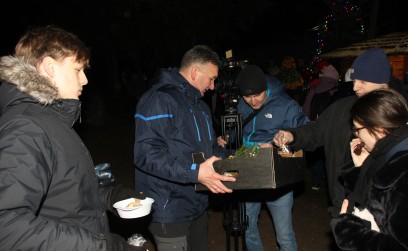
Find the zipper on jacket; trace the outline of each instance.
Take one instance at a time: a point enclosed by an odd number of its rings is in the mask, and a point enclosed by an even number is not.
[[[201,142],[200,131],[198,126],[196,117],[191,108],[190,107],[190,112],[192,113],[194,120],[197,131],[198,141]]]
[[[206,122],[207,126],[208,133],[210,141],[212,140],[211,129],[208,121],[207,114],[206,116],[205,112],[202,112]]]
[[[255,131],[256,116],[255,118],[254,116],[252,124],[252,129],[251,133],[247,136],[247,139],[244,138],[246,137],[243,137],[244,141],[244,144],[247,146],[251,146],[255,144],[256,143],[252,142],[249,140]]]

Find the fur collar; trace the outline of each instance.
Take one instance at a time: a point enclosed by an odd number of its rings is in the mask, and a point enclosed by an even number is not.
[[[47,78],[39,74],[34,66],[31,65],[16,57],[10,56],[5,56],[0,58],[0,80],[8,82],[16,85],[17,89],[24,93],[25,93],[32,97],[40,103],[45,105],[50,104],[55,100],[59,98],[58,91],[54,84]]]

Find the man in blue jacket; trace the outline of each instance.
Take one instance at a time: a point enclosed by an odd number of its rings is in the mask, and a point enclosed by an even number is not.
[[[308,118],[296,101],[292,99],[285,93],[283,83],[276,79],[270,76],[266,76],[258,66],[253,65],[249,65],[240,72],[237,79],[242,97],[238,104],[238,112],[242,115],[244,122],[255,110],[262,109],[251,121],[244,126],[243,131],[243,144],[249,147],[256,145],[263,147],[271,147],[271,140],[276,133],[281,129],[286,128],[293,128],[308,123]],[[265,202],[273,218],[277,241],[282,251],[292,251],[297,250],[296,240],[292,225],[293,190],[290,185],[274,190],[257,191],[255,196],[250,196],[251,200],[246,202],[246,211],[248,218],[248,228],[246,231],[246,244],[249,251],[262,251],[263,247],[258,230],[257,225],[262,202]]]
[[[212,118],[209,107],[200,99],[206,91],[214,89],[214,82],[218,75],[220,60],[217,54],[208,47],[203,45],[197,45],[185,53],[181,61],[179,69],[173,68],[160,70],[159,75],[155,77],[153,85],[142,97],[137,105],[135,118],[136,126],[135,141],[136,191],[144,191],[145,195],[154,199],[152,219],[149,229],[153,235],[159,251],[166,250],[208,250],[207,229],[208,218],[206,211],[208,204],[208,194],[195,192],[194,184],[200,183],[206,186],[213,193],[228,193],[233,191],[223,185],[221,181],[235,181],[235,178],[227,177],[219,174],[214,171],[212,163],[222,157],[226,157],[227,152],[218,146],[212,124]],[[193,162],[192,154],[201,152],[207,160],[201,164]]]

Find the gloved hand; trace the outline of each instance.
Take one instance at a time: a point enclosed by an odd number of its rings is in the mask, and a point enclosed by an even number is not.
[[[130,198],[136,198],[142,200],[146,198],[146,197],[143,192],[135,192],[134,190],[126,188],[119,184],[112,188],[109,198],[109,207],[112,212],[117,216],[117,212],[115,208],[113,208],[113,204],[119,201]]]
[[[112,182],[114,181],[114,177],[112,173],[111,166],[109,163],[100,163],[102,164],[97,164],[95,167],[95,173],[98,179],[99,186],[104,187],[102,186],[107,186]]]
[[[119,235],[115,234],[111,233],[113,234],[108,234],[106,237],[107,251],[147,251],[147,248],[143,247],[139,247],[128,244],[126,240],[122,237]]]

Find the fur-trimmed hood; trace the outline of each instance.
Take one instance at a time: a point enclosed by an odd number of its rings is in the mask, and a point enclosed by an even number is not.
[[[40,103],[45,105],[50,104],[55,100],[59,98],[58,91],[54,84],[49,79],[45,77],[40,75],[37,71],[34,66],[24,62],[17,57],[9,56],[5,56],[0,58],[0,80],[8,82],[12,84],[16,85],[17,89],[26,94],[32,97]]]

